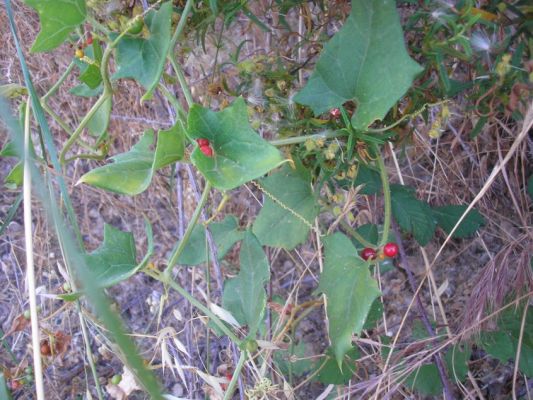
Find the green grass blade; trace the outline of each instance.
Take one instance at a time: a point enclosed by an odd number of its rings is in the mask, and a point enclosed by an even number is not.
[[[87,266],[81,249],[73,238],[61,213],[53,191],[48,188],[38,169],[31,163],[31,170],[34,192],[41,201],[48,218],[49,223],[55,227],[60,245],[65,257],[65,261],[74,273],[76,281],[82,283],[86,296],[98,318],[109,331],[123,354],[125,362],[143,386],[153,399],[163,399],[155,376],[144,366],[144,361],[137,352],[134,342],[126,333],[121,320],[110,308],[110,303],[103,291],[96,286],[97,280],[93,273]],[[9,107],[0,97],[0,118],[8,129],[15,147],[20,154],[22,154],[23,143],[20,128],[14,118],[8,113]]]
[[[22,191],[21,191],[14,202],[9,209],[5,219],[0,227],[0,236],[1,236],[14,217],[14,216],[20,205],[22,201],[23,195]]]
[[[65,182],[63,178],[56,148],[42,107],[38,96],[33,85],[31,78],[18,37],[11,7],[11,0],[5,0],[6,8],[10,27],[14,40],[16,46],[17,52],[24,78],[26,87],[30,94],[35,117],[41,129],[42,136],[46,146],[52,165],[56,172],[57,180],[67,212],[70,224],[76,235],[79,245],[82,246],[83,242],[82,236],[77,222],[75,214]],[[19,154],[22,160],[22,153]]]

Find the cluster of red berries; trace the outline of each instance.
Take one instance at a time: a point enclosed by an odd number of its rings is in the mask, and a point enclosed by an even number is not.
[[[200,150],[205,156],[209,157],[213,157],[214,152],[208,139],[196,139],[197,143],[199,146]]]
[[[382,251],[382,255],[389,258],[394,258],[398,254],[399,248],[397,244],[391,242],[384,245]],[[361,258],[365,260],[372,260],[376,259],[378,255],[375,249],[367,247],[362,250],[360,254]]]
[[[77,48],[75,52],[75,56],[80,59],[84,57],[85,53],[84,55],[83,47],[84,48],[93,44],[93,38],[90,32],[87,34],[87,38],[85,42]]]

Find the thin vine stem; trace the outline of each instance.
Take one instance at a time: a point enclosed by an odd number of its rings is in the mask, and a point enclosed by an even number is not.
[[[41,102],[43,105],[47,103],[48,98],[54,95],[73,69],[75,65],[72,61],[57,81],[41,99]]]
[[[377,246],[376,245],[368,241],[360,234],[347,223],[343,220],[341,220],[341,225],[346,232],[351,236],[353,237],[364,246],[370,248],[374,248]]]
[[[109,75],[108,66],[112,51],[126,34],[128,30],[125,30],[118,35],[105,49],[102,58],[100,69],[101,74],[104,87],[104,91],[94,105],[84,117],[65,144],[60,153],[59,160],[63,166],[65,163],[65,158],[68,151],[78,139],[86,125],[88,124],[90,120],[98,110],[113,94],[113,90]]]
[[[169,52],[173,54],[176,44],[182,33],[186,23],[188,15],[193,6],[194,0],[187,0],[175,31],[171,39],[170,43]]]
[[[78,126],[73,132],[65,144],[63,148],[60,153],[59,160],[62,165],[64,165],[66,161],[65,157],[68,151],[78,139],[83,130],[90,120],[98,110],[108,98],[111,95],[105,92],[102,95],[84,117]]]
[[[171,39],[168,54],[168,58],[177,76],[180,85],[182,89],[189,109],[194,103],[190,89],[187,83],[182,70],[179,64],[176,59],[174,50],[177,43],[181,35],[186,24],[188,15],[191,10],[195,0],[187,0],[175,31]]]
[[[171,272],[173,267],[177,262],[189,240],[193,230],[197,223],[202,210],[206,203],[212,186],[207,180],[206,184],[200,200],[198,203],[185,232],[182,239],[177,243],[177,245],[172,253],[170,258],[164,271],[164,275],[170,278]]]
[[[376,160],[379,168],[380,176],[382,184],[384,197],[384,219],[382,236],[379,244],[379,248],[383,246],[387,243],[390,229],[391,225],[391,198],[390,187],[389,183],[388,176],[382,155],[380,150],[377,146],[373,146],[376,153]]]
[[[189,108],[194,104],[194,101],[189,87],[187,83],[183,72],[181,67],[177,61],[174,54],[173,49],[169,54],[169,59],[172,66],[175,72],[181,87],[186,100],[187,104]]]
[[[277,147],[289,145],[294,144],[304,143],[308,140],[312,140],[329,139],[341,137],[346,136],[346,132],[336,131],[332,131],[328,130],[323,132],[315,134],[294,137],[282,139],[273,140],[269,141],[270,144]]]
[[[247,356],[247,350],[242,350],[237,364],[232,376],[232,378],[229,384],[226,392],[224,396],[223,400],[228,400],[232,399],[240,374],[246,360]]]
[[[160,83],[158,87],[161,93],[168,101],[172,106],[173,107],[177,117],[183,124],[186,119],[186,113],[184,109],[177,99],[170,92],[168,88],[162,84]]]

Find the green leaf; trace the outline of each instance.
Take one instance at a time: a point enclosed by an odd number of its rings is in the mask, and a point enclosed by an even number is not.
[[[90,89],[96,89],[100,85],[102,81],[102,77],[100,72],[100,68],[94,64],[89,64],[83,73],[79,75],[79,80],[87,85]]]
[[[0,97],[3,97],[7,99],[13,99],[22,96],[27,95],[28,91],[24,86],[14,83],[10,83],[8,84],[0,85]]]
[[[372,278],[367,264],[359,257],[355,248],[349,239],[341,233],[337,233],[324,239],[325,258],[323,271],[317,291],[325,294],[327,299],[327,313],[329,321],[329,334],[336,359],[340,368],[344,356],[351,347],[351,340],[352,334],[358,335],[363,328],[373,302],[380,294],[376,281]]]
[[[288,165],[259,182],[265,193],[263,206],[253,225],[253,232],[262,244],[274,247],[279,247],[290,250],[302,243],[307,239],[310,228],[309,224],[312,224],[319,211],[318,205],[312,190],[309,178],[304,178]]]
[[[442,393],[443,388],[437,368],[434,363],[422,365],[405,379],[405,384],[411,388],[416,390],[427,396],[436,396]]]
[[[203,138],[209,140],[214,151],[214,157],[206,157],[197,146],[190,156],[193,163],[213,186],[221,190],[230,190],[259,177],[283,163],[283,157],[277,149],[264,140],[250,127],[246,104],[242,98],[238,98],[232,105],[219,112],[214,112],[195,104],[191,107],[188,117],[188,134],[190,138],[195,139]]]
[[[8,141],[0,151],[0,157],[19,157],[15,144],[11,141]]]
[[[401,185],[394,184],[390,186],[391,192],[392,214],[402,229],[412,234],[419,244],[423,246],[427,244],[433,236],[436,226],[431,208],[427,203],[417,199],[412,188]]]
[[[240,270],[238,276],[225,282],[222,300],[222,306],[232,314],[239,323],[248,325],[249,332],[247,337],[254,338],[261,322],[263,318],[266,305],[266,292],[264,287],[270,278],[270,274],[268,261],[259,242],[251,232],[247,231],[242,242],[240,252]]]
[[[147,253],[141,263],[137,264],[136,259],[136,249],[133,234],[130,232],[124,232],[105,223],[104,230],[104,239],[102,245],[92,253],[85,255],[85,260],[88,267],[93,271],[95,279],[94,284],[101,288],[109,287],[129,278],[146,265],[153,251],[153,238],[151,225],[146,220],[146,233],[148,240],[148,248]]]
[[[482,333],[479,343],[491,356],[497,359],[506,364],[509,360],[515,360],[517,354],[518,344],[520,336],[521,321],[523,314],[523,306],[516,310],[513,306],[502,313],[501,319],[498,323],[499,327],[497,331]],[[533,313],[531,307],[528,307],[522,341],[519,364],[519,368],[522,373],[529,377],[533,377]]]
[[[376,298],[373,302],[368,314],[367,318],[363,327],[363,329],[367,330],[375,328],[383,316],[383,304],[380,298]]]
[[[363,185],[363,188],[358,192],[365,195],[370,195],[375,194],[381,191],[382,185],[380,175],[377,171],[365,165],[366,164],[359,163],[356,177],[353,183],[353,186]]]
[[[527,190],[529,195],[532,201],[533,199],[533,175],[531,175],[528,180],[527,183]]]
[[[379,239],[379,235],[378,226],[374,224],[368,223],[357,227],[356,232],[364,238],[367,241],[377,246]],[[355,238],[353,238],[352,241],[358,250],[362,250],[366,246],[361,243]]]
[[[148,40],[141,37],[131,37],[127,36],[122,39],[117,46],[116,53],[117,72],[113,75],[113,79],[128,78],[134,79],[142,85],[147,91],[141,100],[143,100],[151,98],[152,92],[157,85],[161,76],[166,60],[167,53],[169,49],[171,34],[171,26],[172,4],[170,1],[163,4],[157,12],[153,10],[148,12],[145,18],[145,23],[150,33]]]
[[[21,186],[23,182],[24,166],[22,161],[16,164],[10,171],[6,177],[4,178],[4,182],[7,186],[15,188]]]
[[[178,160],[182,159],[184,150],[184,135],[181,125],[178,123],[170,129],[159,131],[157,145],[155,152],[150,149],[154,141],[154,134],[153,130],[146,131],[138,143],[130,151],[112,157],[113,163],[93,169],[81,177],[77,183],[85,183],[117,193],[129,195],[136,195],[147,189],[156,170]]]
[[[326,353],[327,359],[324,366],[323,366],[315,377],[316,381],[326,384],[330,384],[343,385],[348,383],[356,371],[356,361],[359,357],[359,350],[355,347],[351,347],[346,353],[342,360],[342,367],[340,367],[335,357],[333,349],[329,348]],[[322,363],[318,364],[322,366]]]
[[[12,397],[7,385],[4,374],[0,371],[0,399],[10,400],[13,398]]]
[[[80,97],[92,97],[100,95],[103,91],[103,85],[101,85],[95,89],[92,89],[88,87],[88,86],[84,84],[80,84],[70,89],[69,92],[71,94]]]
[[[236,217],[232,215],[227,215],[222,222],[211,223],[209,226],[214,241],[217,247],[217,254],[220,261],[233,246],[237,242],[244,238],[245,232],[238,229],[238,223]],[[207,262],[207,257],[206,253],[207,249],[205,228],[202,224],[197,224],[194,229],[188,242],[178,260],[178,265],[197,265]]]
[[[352,3],[352,13],[342,28],[326,45],[306,86],[293,98],[298,103],[310,106],[317,115],[336,107],[340,107],[347,100],[357,100],[357,109],[352,118],[352,123],[356,129],[365,129],[377,119],[382,120],[389,110],[404,94],[411,85],[414,78],[422,69],[407,53],[398,14],[393,0],[362,0]]]
[[[428,396],[436,396],[442,393],[443,388],[437,366],[433,363],[423,365],[412,373],[405,381],[406,385]],[[444,359],[448,375],[455,382],[463,381],[466,377],[468,372],[468,362],[471,352],[470,347],[463,351],[461,351],[458,346],[454,346],[445,353]],[[424,336],[427,337],[427,332]]]
[[[471,350],[470,346],[464,345],[465,349],[461,349],[461,345],[455,345],[447,351],[444,358],[447,368],[449,377],[456,382],[460,382],[465,380],[468,373],[468,362],[470,358],[471,354]]]
[[[437,223],[445,232],[449,234],[462,215],[467,210],[467,205],[446,205],[448,206],[433,207],[432,210]],[[486,222],[483,217],[477,210],[472,209],[466,216],[451,237],[458,238],[463,238],[471,236]]]
[[[57,47],[65,41],[69,35],[76,27],[84,22],[86,17],[86,11],[85,0],[23,0],[27,5],[35,9],[39,15],[41,25],[41,29],[30,50],[32,52],[42,52],[51,50]]]
[[[316,367],[312,359],[306,358],[306,346],[305,342],[301,341],[296,345],[292,347],[292,349],[277,351],[274,354],[273,358],[276,365],[285,377],[289,377],[291,375],[298,377],[302,376]]]
[[[24,166],[23,161],[20,161],[15,164],[7,175],[4,179],[4,182],[7,188],[14,189],[22,185],[23,181],[24,170]],[[14,157],[19,159],[19,155],[15,146],[12,141],[8,141],[0,151],[0,157]],[[30,141],[30,151],[34,159],[36,157],[34,148],[32,143]]]
[[[96,112],[88,122],[87,127],[90,133],[94,136],[100,137],[102,135],[106,132],[109,124],[112,106],[112,96],[107,98],[97,110]]]

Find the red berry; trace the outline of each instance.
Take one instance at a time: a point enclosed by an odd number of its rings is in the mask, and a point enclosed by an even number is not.
[[[52,354],[51,348],[48,342],[48,341],[45,340],[41,342],[40,349],[41,355],[46,356],[48,356]]]
[[[22,382],[19,380],[13,380],[10,382],[11,390],[14,391],[15,391],[19,389],[23,386]]]
[[[200,147],[209,146],[210,144],[209,140],[207,139],[198,139],[196,140],[197,142]]]
[[[208,145],[204,146],[200,146],[200,149],[202,153],[208,157],[213,157],[213,153],[214,154],[212,147]]]
[[[330,111],[330,113],[331,117],[335,118],[339,118],[341,116],[341,112],[339,108],[335,108]]]
[[[93,38],[91,34],[89,32],[86,42],[86,44],[89,46],[93,44]]]
[[[368,260],[370,259],[372,260],[376,258],[376,252],[374,249],[370,248],[365,248],[361,251],[360,255],[364,260]]]
[[[395,257],[398,253],[399,249],[398,244],[390,242],[392,243],[387,243],[383,248],[383,254],[388,257],[391,258]]]

